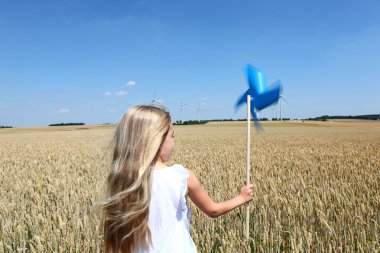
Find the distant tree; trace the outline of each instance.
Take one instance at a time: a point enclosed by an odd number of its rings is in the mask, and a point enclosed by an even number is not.
[[[85,123],[54,123],[56,124],[51,124],[48,126],[66,126],[81,125],[85,125]]]
[[[209,122],[210,121],[204,120],[199,121],[197,120],[192,120],[188,121],[184,121],[182,124],[181,121],[177,121],[172,124],[174,125],[190,125],[205,124]]]

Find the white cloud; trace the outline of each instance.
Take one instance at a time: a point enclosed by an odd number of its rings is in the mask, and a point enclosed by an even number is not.
[[[112,113],[117,111],[114,109],[110,109],[109,112]]]
[[[132,80],[128,80],[126,84],[126,86],[132,86],[136,85],[136,82]]]
[[[120,90],[120,91],[115,92],[114,95],[118,96],[122,96],[128,94],[128,92]]]
[[[107,91],[107,92],[104,93],[105,96],[111,96],[112,94],[112,93]]]
[[[62,108],[53,112],[58,113],[69,113],[70,111],[70,110],[66,108]]]
[[[208,99],[208,97],[203,97],[199,100],[203,101],[207,101]]]

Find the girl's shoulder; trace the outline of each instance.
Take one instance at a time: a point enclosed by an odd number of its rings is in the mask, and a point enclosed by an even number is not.
[[[156,169],[154,170],[159,173],[161,172],[164,173],[173,173],[178,174],[182,176],[189,177],[189,175],[188,171],[183,165],[179,164],[175,164],[164,168]]]
[[[180,173],[188,177],[189,175],[188,171],[183,165],[179,164],[175,164],[171,166]]]
[[[183,174],[188,175],[188,169],[187,169],[181,164],[173,164],[173,165],[161,168],[154,169],[153,171],[160,172],[171,172],[175,171],[180,173]]]

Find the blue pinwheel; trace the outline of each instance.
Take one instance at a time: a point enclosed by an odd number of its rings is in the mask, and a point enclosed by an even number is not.
[[[255,126],[257,130],[260,130],[260,126],[256,112],[261,110],[275,103],[279,100],[282,89],[281,81],[280,80],[276,82],[269,89],[267,86],[265,75],[257,69],[250,65],[247,65],[245,69],[247,77],[249,87],[247,91],[239,98],[235,105],[236,111],[242,104],[247,102],[247,95],[251,95],[251,106],[250,108],[252,116],[255,122]]]

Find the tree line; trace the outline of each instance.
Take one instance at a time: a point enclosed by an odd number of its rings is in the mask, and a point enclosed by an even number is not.
[[[79,123],[61,123],[49,124],[49,126],[66,126],[81,125],[85,125],[85,123],[81,123],[83,122]]]
[[[311,118],[306,119],[308,120],[314,120],[321,121],[325,121],[329,119],[353,119],[370,120],[380,120],[380,114],[373,114],[371,115],[367,115],[345,116],[334,116],[324,115],[319,117]]]

